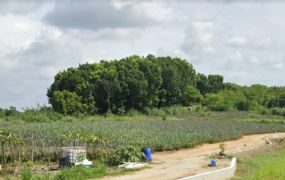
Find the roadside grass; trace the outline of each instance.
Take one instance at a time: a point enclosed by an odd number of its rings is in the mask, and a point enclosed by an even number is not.
[[[60,170],[60,172],[52,179],[57,180],[79,180],[100,178],[106,175],[107,173],[107,168],[105,164],[101,163],[97,163],[96,166],[97,167],[92,168],[76,167],[65,169]]]
[[[25,171],[27,172],[21,174],[21,178],[23,179],[32,180],[76,180],[95,179],[99,179],[103,177],[110,176],[117,176],[127,174],[144,169],[145,168],[135,169],[126,169],[114,167],[108,167],[104,162],[96,161],[95,163],[95,167],[89,168],[87,168],[80,166],[70,168],[62,169],[58,172],[56,173],[46,173],[39,175],[32,174],[32,172],[30,171]]]
[[[238,163],[237,169],[236,176],[234,179],[257,180],[284,180],[285,178],[285,170],[284,172],[285,166],[285,149],[281,149],[281,150],[274,151],[261,154],[245,160],[239,160]]]

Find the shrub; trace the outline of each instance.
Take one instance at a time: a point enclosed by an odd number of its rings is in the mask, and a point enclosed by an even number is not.
[[[167,120],[167,115],[166,114],[162,116],[162,120],[165,121]]]
[[[272,108],[271,111],[273,115],[282,116],[284,116],[285,118],[285,109],[283,108]]]
[[[202,105],[198,104],[196,105],[191,106],[189,110],[191,110],[193,112],[201,112],[205,111],[205,109]]]
[[[33,175],[32,169],[32,165],[29,161],[28,163],[24,164],[23,168],[21,172],[21,174],[22,180],[31,180]]]
[[[70,92],[65,90],[63,91],[56,91],[54,92],[50,101],[52,105],[55,110],[56,111],[66,115],[74,115],[79,114],[83,112],[86,112],[87,106],[86,104],[81,103],[82,99],[82,97],[77,95],[75,92]]]
[[[9,116],[15,116],[19,114],[19,113],[16,109],[15,107],[11,107],[8,109],[4,110],[4,113],[6,117]]]
[[[79,166],[77,166],[69,169],[65,169],[61,170],[59,174],[54,178],[57,180],[76,180],[92,178],[94,174],[94,169],[89,169]]]
[[[81,166],[77,166],[69,169],[62,169],[58,175],[53,179],[57,180],[83,180],[88,179],[99,178],[105,175],[106,171],[106,165],[102,163],[98,162],[95,168],[86,168]]]
[[[183,99],[183,105],[190,105],[194,103],[198,103],[202,100],[203,96],[201,94],[199,90],[194,87],[190,85],[188,85],[185,90]]]
[[[112,165],[117,165],[121,164],[125,162],[138,162],[142,161],[143,154],[140,149],[134,146],[124,146],[126,147],[119,148],[114,154],[111,158],[110,163]]]
[[[165,112],[166,115],[181,115],[189,113],[189,110],[186,108],[182,106],[172,106],[170,107],[166,107],[161,109]]]
[[[237,110],[242,111],[249,111],[250,109],[250,103],[248,101],[242,100],[240,101],[238,101],[235,105],[237,109]]]
[[[209,109],[213,111],[228,111],[229,109],[229,105],[228,105],[224,103],[220,103],[216,104],[209,106]]]
[[[209,93],[210,94],[206,94],[206,95],[202,102],[202,105],[207,106],[215,105],[216,104],[222,102],[222,98],[221,96],[217,94]]]
[[[150,113],[149,115],[156,116],[161,116],[165,114],[165,113],[166,112],[161,109],[157,108],[153,108]]]
[[[224,156],[225,155],[225,151],[226,145],[224,143],[220,143],[222,144],[219,144],[219,148],[220,150],[219,155]]]

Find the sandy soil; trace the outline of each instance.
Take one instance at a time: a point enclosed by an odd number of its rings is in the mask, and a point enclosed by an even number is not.
[[[132,174],[114,177],[107,177],[103,179],[120,180],[141,180],[145,179],[158,180],[170,180],[185,177],[199,173],[224,167],[229,165],[230,161],[228,160],[218,160],[218,168],[206,167],[209,160],[209,155],[219,152],[219,143],[215,143],[213,144],[205,144],[194,147],[196,148],[177,150],[179,151],[162,152],[158,152],[153,154],[153,163],[149,164],[149,168],[136,172]],[[285,133],[271,133],[269,134],[262,134],[245,136],[237,140],[223,142],[226,146],[226,153],[234,155],[244,152],[250,151],[267,145],[265,139],[270,139],[281,138],[285,137]]]

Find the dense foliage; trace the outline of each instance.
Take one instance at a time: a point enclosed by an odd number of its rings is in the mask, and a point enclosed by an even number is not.
[[[102,113],[111,113],[122,114],[131,109],[135,109],[140,111],[144,111],[150,108],[168,106],[176,104],[187,104],[201,100],[200,93],[194,89],[194,95],[192,96],[193,89],[196,84],[196,73],[191,64],[184,60],[178,58],[164,57],[155,57],[150,55],[146,57],[132,56],[120,60],[108,61],[102,61],[99,63],[81,65],[77,68],[70,68],[65,71],[61,72],[56,75],[55,80],[48,91],[49,100],[55,111],[65,114],[75,114],[82,113],[93,114],[97,112]],[[183,96],[187,96],[186,100]]]
[[[109,161],[110,164],[113,165],[120,165],[126,162],[139,162],[143,160],[144,156],[142,150],[134,146],[125,146],[117,149],[116,151],[112,156]]]
[[[146,57],[132,56],[120,60],[106,61],[101,61],[100,63],[86,64],[81,65],[77,68],[70,68],[57,74],[53,83],[48,91],[48,98],[54,110],[59,113],[72,115],[77,114],[87,114],[106,113],[125,114],[131,110],[136,110],[147,113],[154,108],[159,108],[178,104],[186,106],[190,106],[194,104],[201,104],[211,110],[216,111],[225,111],[229,110],[271,112],[276,115],[285,115],[285,89],[282,87],[269,87],[261,85],[253,85],[249,87],[228,83],[224,83],[223,76],[219,75],[206,75],[196,72],[192,66],[185,60],[179,58],[163,57],[156,57],[151,54]],[[8,113],[13,113],[13,111],[9,111]]]

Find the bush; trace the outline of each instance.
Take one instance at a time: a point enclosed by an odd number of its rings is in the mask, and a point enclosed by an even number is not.
[[[32,169],[32,165],[31,162],[27,162],[29,163],[24,164],[23,168],[21,172],[21,174],[22,180],[31,180],[33,175]]]
[[[217,94],[209,93],[210,94],[206,94],[206,95],[202,102],[202,105],[207,106],[211,106],[219,103],[223,101],[222,97],[221,96]]]
[[[6,117],[11,116],[15,116],[19,114],[19,113],[16,109],[15,107],[11,107],[8,109],[4,110],[4,113]]]
[[[237,109],[237,110],[242,111],[249,111],[250,109],[250,103],[247,101],[245,101],[241,100],[243,101],[238,101],[235,105]]]
[[[77,166],[69,169],[65,169],[61,170],[59,174],[53,179],[58,180],[81,180],[90,179],[99,178],[105,175],[106,173],[106,165],[98,162],[95,168],[86,168],[81,166]]]
[[[188,106],[194,103],[198,103],[202,100],[203,96],[201,94],[199,90],[194,87],[190,85],[189,84],[186,88],[183,96],[184,96],[182,101],[184,106],[185,105]]]
[[[142,114],[140,112],[134,109],[131,109],[127,111],[127,115],[130,116],[136,116]]]
[[[190,111],[195,112],[204,112],[205,111],[205,107],[201,106],[203,105],[198,104],[196,105],[194,105],[189,108]]]
[[[219,103],[217,104],[216,104],[209,106],[209,109],[213,111],[228,111],[230,107],[228,107],[230,106],[224,103]]]
[[[134,146],[124,146],[126,147],[119,148],[114,154],[111,158],[109,163],[112,165],[117,165],[121,164],[125,162],[138,162],[142,161],[142,158],[144,155],[139,148],[138,148]]]
[[[106,173],[107,167],[105,166],[107,165],[102,162],[99,161],[95,163],[95,166],[97,167],[91,168],[86,168],[81,166],[77,166],[70,168],[66,169],[62,169],[59,174],[56,175],[54,179],[57,180],[74,180],[95,179],[103,177]]]
[[[24,109],[26,110],[18,115],[19,119],[23,120],[27,122],[43,122],[54,121],[61,120],[63,117],[63,115],[55,112],[51,110],[43,109],[36,109],[33,108],[29,109]]]
[[[157,116],[161,116],[165,115],[165,111],[164,111],[161,109],[157,108],[153,108],[149,113],[148,115]]]
[[[167,120],[167,115],[166,114],[162,116],[162,120],[165,121]]]
[[[77,95],[75,92],[72,92],[64,90],[65,91],[56,91],[54,92],[50,101],[55,111],[61,113],[65,115],[75,115],[86,112],[88,110],[86,110],[88,106],[85,104],[80,101],[82,101],[82,97]]]
[[[166,107],[162,108],[162,111],[165,112],[161,115],[181,115],[189,113],[189,110],[187,108],[180,106],[172,106],[170,107]]]
[[[284,116],[285,118],[285,109],[283,108],[272,108],[271,111],[273,115],[282,116]]]

